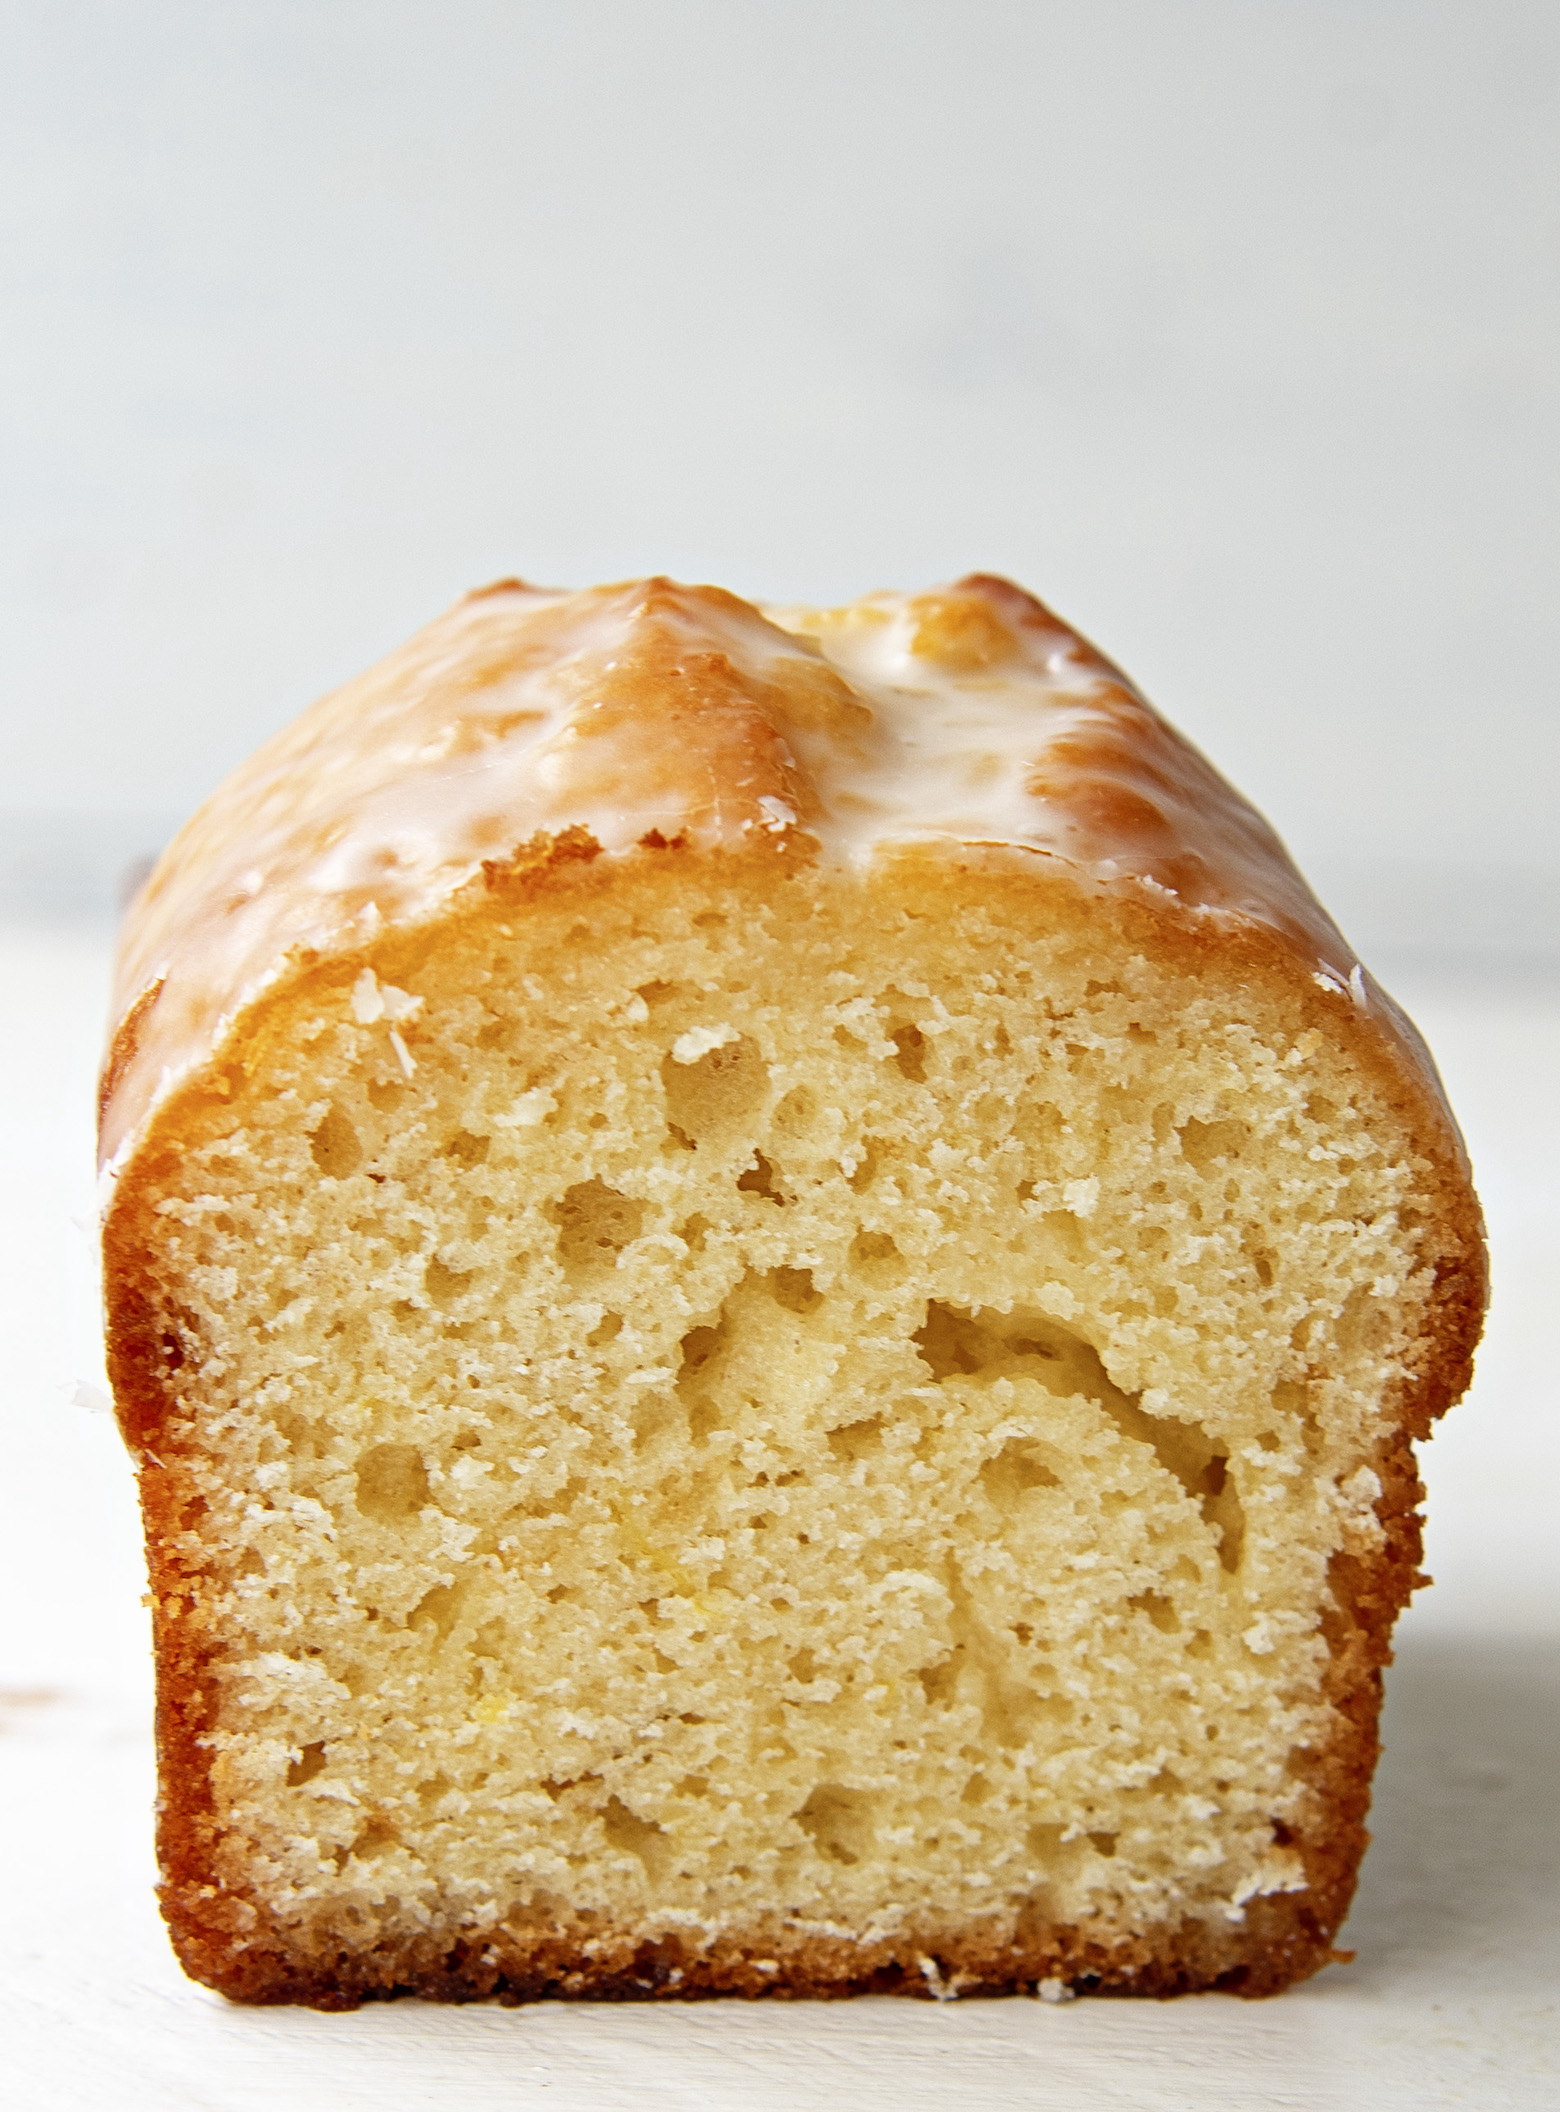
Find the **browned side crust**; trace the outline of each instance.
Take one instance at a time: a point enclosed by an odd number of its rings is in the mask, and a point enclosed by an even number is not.
[[[1336,1606],[1322,1625],[1331,1656],[1323,1693],[1339,1714],[1337,1738],[1302,1762],[1313,1795],[1290,1839],[1306,1866],[1307,1891],[1256,1898],[1227,1930],[1191,1920],[1144,1935],[1035,1923],[1001,1946],[977,1929],[924,1929],[869,1945],[814,1939],[795,1944],[776,1923],[703,1951],[595,1926],[503,1929],[452,1944],[431,1936],[392,1950],[305,1955],[259,1902],[216,1876],[218,1837],[207,1736],[216,1724],[213,1582],[198,1552],[203,1504],[188,1463],[159,1447],[186,1353],[188,1315],[158,1315],[149,1264],[154,1232],[143,1194],[160,1159],[179,1150],[180,1104],[204,1089],[199,1073],[161,1109],[124,1179],[104,1232],[109,1362],[122,1429],[137,1460],[151,1587],[157,1672],[160,1900],[177,1956],[191,1977],[235,2000],[340,2010],[403,1993],[447,2001],[592,1997],[630,2000],[708,1996],[836,1997],[857,1993],[999,1995],[1059,1977],[1081,1992],[1164,1996],[1209,1989],[1265,1997],[1308,1977],[1334,1958],[1333,1941],[1352,1900],[1363,1850],[1392,1625],[1421,1577],[1421,1487],[1410,1447],[1466,1389],[1488,1292],[1482,1218],[1458,1159],[1458,1142],[1427,1081],[1407,1073],[1396,1044],[1343,1014],[1353,1054],[1400,1110],[1427,1160],[1426,1205],[1446,1244],[1414,1376],[1385,1408],[1377,1469],[1384,1543],[1368,1557],[1335,1556],[1330,1573]],[[1300,979],[1285,941],[1259,928],[1213,934],[1152,903],[1113,900],[1100,909],[1120,940],[1180,967],[1235,978],[1281,995],[1297,1021],[1340,1039],[1340,1011]],[[482,914],[484,891],[514,902],[565,887],[586,894],[621,881],[618,860],[604,870],[574,830],[489,871],[452,914]],[[1032,899],[1035,881],[968,856],[917,877],[955,892],[975,869],[982,895]],[[276,990],[234,1032],[215,1068],[252,1058]],[[671,854],[663,875],[674,887],[685,844],[658,839],[646,850]],[[409,952],[428,944],[427,928],[402,935]],[[761,1972],[757,1960],[779,1958],[781,1971]]]

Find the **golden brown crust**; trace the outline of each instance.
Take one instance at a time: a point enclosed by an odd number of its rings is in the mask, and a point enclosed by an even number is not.
[[[933,2000],[1033,1993],[1041,1983],[1060,1981],[1077,1994],[1167,1997],[1212,1990],[1258,1998],[1281,1992],[1333,1960],[1333,1929],[1309,1894],[1286,1894],[1253,1902],[1242,1927],[1225,1935],[1199,1920],[1109,1945],[1076,1930],[1035,1930],[1002,1944],[932,1933],[866,1946],[814,1940],[785,1949],[781,1972],[763,1969],[776,1963],[772,1932],[760,1930],[701,1955],[664,1936],[650,1941],[592,1930],[594,1958],[580,1950],[581,1929],[514,1938],[506,1932],[447,1945],[434,1937],[396,1952],[338,1953],[304,1960],[279,1942],[273,1950],[236,1903],[192,1901],[186,1918],[165,1889],[164,1903],[181,1963],[191,1977],[236,2001],[339,2011],[404,1995],[436,2001],[575,1999],[680,2000],[708,1998],[835,1999],[861,1994],[892,1994]]]

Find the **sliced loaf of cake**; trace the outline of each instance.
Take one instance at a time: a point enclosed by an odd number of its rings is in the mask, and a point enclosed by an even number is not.
[[[979,576],[942,591],[780,611],[660,580],[571,594],[504,584],[473,596],[260,752],[182,832],[128,921],[103,1103],[110,1363],[144,1502],[158,1660],[163,1905],[186,1969],[235,1998],[339,2006],[404,1989],[428,1996],[1280,1988],[1327,1960],[1364,1846],[1382,1664],[1420,1552],[1411,1443],[1464,1387],[1484,1299],[1482,1232],[1460,1141],[1418,1037],[1361,968],[1263,823],[1086,643],[1019,589]]]

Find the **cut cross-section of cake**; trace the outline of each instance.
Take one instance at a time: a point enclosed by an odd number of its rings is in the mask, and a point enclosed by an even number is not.
[[[1418,1037],[1361,969],[1264,824],[1089,646],[1023,592],[980,576],[936,593],[773,611],[659,580],[573,594],[505,584],[472,597],[260,752],[182,832],[130,916],[104,1100],[107,1300],[115,1397],[141,1477],[157,1639],[163,1905],[187,1970],[234,1997],[340,2007],[374,1994],[483,1995],[1279,1988],[1326,1962],[1363,1852],[1382,1664],[1420,1552],[1411,1442],[1464,1387],[1485,1293],[1481,1227],[1460,1142]]]

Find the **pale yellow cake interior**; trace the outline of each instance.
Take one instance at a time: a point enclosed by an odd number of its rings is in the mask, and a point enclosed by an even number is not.
[[[611,885],[597,867],[535,900],[470,912],[305,983],[187,1123],[157,1187],[182,1404],[164,1440],[199,1463],[212,1621],[223,1638],[215,1744],[219,1871],[307,1945],[369,1949],[431,1932],[571,1931],[588,1956],[663,1937],[696,1952],[730,1943],[781,1971],[788,1946],[1055,1924],[1142,1931],[1189,1914],[1226,1927],[1255,1895],[1296,1887],[1304,1758],[1334,1731],[1321,1691],[1330,1554],[1377,1544],[1372,1446],[1427,1296],[1402,1131],[1356,1070],[1269,1001],[1125,952],[1102,968],[1095,907],[1056,889],[1016,924],[1018,893],[838,873],[753,886],[712,859],[645,853]]]

